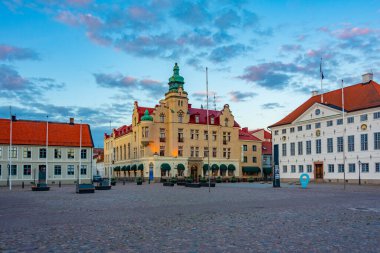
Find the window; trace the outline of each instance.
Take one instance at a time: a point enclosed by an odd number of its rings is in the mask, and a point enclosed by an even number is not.
[[[160,156],[165,156],[165,146],[160,146]]]
[[[68,149],[67,156],[68,159],[74,159],[74,149]],[[115,154],[115,147],[114,149],[114,156]]]
[[[370,172],[369,171],[369,164],[367,163],[363,163],[361,164],[362,170],[361,172],[366,173]]]
[[[354,123],[354,117],[352,116],[347,118],[347,123],[350,124]]]
[[[228,127],[228,119],[226,117],[224,124],[225,122],[225,127]]]
[[[67,165],[67,175],[74,175],[74,165]]]
[[[343,119],[337,119],[337,125],[342,125],[343,123]]]
[[[17,147],[12,147],[12,148],[11,150],[9,146],[9,153],[8,158],[10,155],[10,158],[17,158]]]
[[[333,164],[329,164],[328,167],[328,172],[330,173],[334,173],[334,165]]]
[[[308,173],[312,173],[312,165],[307,165],[307,171]]]
[[[31,148],[29,147],[25,147],[23,150],[23,158],[31,158]],[[1,154],[0,156],[1,158]]]
[[[183,130],[184,129],[178,129],[178,142],[183,142],[184,141]]]
[[[165,142],[166,141],[165,136],[165,128],[160,128],[160,137],[159,135],[160,142]]]
[[[360,115],[360,120],[361,122],[366,121],[367,121],[368,117],[367,114],[362,114],[364,115]]]
[[[178,157],[182,157],[183,155],[183,146],[178,146]]]
[[[355,173],[355,164],[354,163],[350,163],[349,166],[349,173]]]
[[[87,150],[86,149],[82,149],[81,152],[81,159],[87,159]]]
[[[46,158],[46,154],[47,156],[46,152],[46,148],[40,148],[39,151],[39,158]]]
[[[247,163],[247,156],[244,156],[243,159],[243,163]]]
[[[380,112],[374,112],[373,115],[373,119],[380,119]]]
[[[316,122],[318,123],[315,123],[315,129],[317,129],[321,127],[321,123],[320,122]]]
[[[286,134],[286,129],[282,129],[282,134]]]
[[[286,155],[287,152],[286,147],[286,143],[283,143],[282,146],[282,156],[284,156],[284,158],[287,154]]]
[[[380,172],[380,163],[378,162],[379,163],[375,163],[375,172],[378,173]]]
[[[191,129],[190,132],[190,139],[194,139],[194,130]]]
[[[295,156],[295,143],[290,143],[290,154],[291,156]]]
[[[230,148],[223,148],[223,157],[229,159],[230,158],[230,154],[231,150]]]
[[[257,149],[256,145],[252,145],[252,151],[256,152],[257,150]]]
[[[291,173],[295,173],[296,171],[296,166],[295,165],[291,165]]]
[[[368,150],[368,134],[361,134],[361,151],[364,151]]]
[[[208,147],[204,147],[204,157],[208,157],[209,155],[209,148]]]
[[[321,153],[321,139],[317,139],[316,142],[316,153],[319,154]]]
[[[210,119],[210,124],[214,124],[215,122],[214,117],[212,115]]]
[[[61,149],[57,148],[55,149],[54,150],[54,158],[57,159],[61,159]]]
[[[55,165],[54,168],[54,175],[61,175],[62,173],[61,169],[61,165]]]
[[[355,151],[355,147],[354,149],[355,146],[354,135],[350,135],[347,140],[348,142],[348,152],[352,152]]]
[[[196,115],[195,118],[195,123],[199,123],[199,115]]]
[[[333,151],[333,138],[327,138],[327,153],[332,153]]]
[[[243,151],[247,151],[247,145],[243,145]]]
[[[278,135],[278,130],[275,130],[274,133],[274,135]]]
[[[299,173],[303,173],[304,171],[304,166],[303,165],[299,165]]]
[[[338,164],[338,173],[343,173],[344,171],[344,165],[342,164]]]
[[[24,165],[23,171],[23,175],[31,175],[31,165]]]
[[[287,166],[285,165],[283,165],[283,173],[287,173]]]
[[[306,130],[311,130],[311,124],[307,124],[306,126]]]
[[[213,147],[213,154],[212,155],[214,158],[217,157],[217,148]]]
[[[11,168],[11,175],[13,176],[17,175],[17,165],[12,165]]]
[[[379,150],[380,148],[380,132],[376,132],[375,134],[374,132],[374,148],[375,150]]]
[[[257,163],[257,157],[252,157],[252,161],[253,163]]]
[[[343,146],[344,148],[343,144],[344,146],[343,141],[343,137],[337,137],[337,152],[343,152]]]
[[[298,155],[303,155],[303,142],[301,141],[299,142],[298,143]]]
[[[204,140],[208,140],[208,131],[204,131]]]
[[[81,173],[80,171],[81,175],[86,175],[87,173],[87,165],[81,165]]]
[[[163,123],[165,122],[165,114],[160,114],[160,122]]]
[[[333,125],[333,121],[332,120],[328,120],[330,121],[327,121],[327,127],[329,127]]]
[[[294,133],[295,132],[295,128],[293,127],[290,128],[290,133]]]
[[[309,140],[310,141],[306,141],[306,153],[307,155],[311,154],[311,141]]]
[[[195,130],[195,140],[198,140],[199,138],[199,130]]]
[[[180,113],[178,115],[178,122],[181,123],[183,122],[183,115],[184,114]]]
[[[215,141],[217,140],[217,135],[216,131],[213,131],[212,134],[212,140]]]
[[[0,147],[0,158],[2,158],[2,147]]]
[[[194,147],[190,147],[190,156],[193,157],[195,156],[195,151]]]
[[[298,126],[297,129],[297,131],[302,131],[302,126]]]

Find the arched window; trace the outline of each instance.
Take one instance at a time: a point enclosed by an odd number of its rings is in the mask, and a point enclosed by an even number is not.
[[[128,143],[128,159],[130,159],[130,155],[131,151],[130,143]]]
[[[224,122],[225,120],[225,127],[229,126],[228,125],[228,118],[225,118]]]
[[[160,122],[163,123],[165,122],[165,114],[161,113],[160,116]]]
[[[126,145],[124,143],[124,155],[123,160],[126,160]]]

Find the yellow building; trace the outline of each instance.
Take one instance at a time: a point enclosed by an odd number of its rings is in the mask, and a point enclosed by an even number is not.
[[[212,175],[223,177],[243,177],[242,166],[249,167],[249,173],[243,173],[247,177],[252,176],[261,177],[261,141],[248,133],[243,131],[235,120],[227,103],[221,111],[209,110],[209,117],[207,117],[207,110],[203,109],[193,108],[189,102],[188,95],[184,88],[184,78],[179,75],[179,68],[176,63],[173,69],[173,76],[169,78],[169,91],[165,93],[165,97],[154,108],[142,107],[135,101],[132,119],[132,124],[119,127],[110,134],[105,134],[104,143],[104,159],[105,175],[134,177],[139,176],[158,180],[162,177],[191,176],[194,180],[207,175],[208,155],[210,162]],[[255,152],[251,149],[256,144]],[[245,150],[244,145],[251,147]]]

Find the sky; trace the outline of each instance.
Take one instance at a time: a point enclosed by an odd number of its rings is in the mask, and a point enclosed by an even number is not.
[[[380,75],[380,1],[327,0],[311,1],[260,0],[242,1],[170,1],[162,0],[140,1],[54,0],[1,0],[0,5],[0,118],[10,118],[9,106],[19,119],[36,120],[47,120],[68,122],[70,117],[91,125],[95,147],[102,147],[104,133],[126,124],[130,124],[134,101],[138,101],[140,106],[155,107],[168,89],[168,81],[176,61],[185,80],[184,88],[189,93],[189,102],[195,108],[206,107],[206,66],[208,70],[209,91],[211,95],[210,108],[220,110],[228,103],[236,121],[242,126],[250,129],[265,128],[281,119],[310,97],[312,89],[321,91],[320,78],[320,62],[324,73],[323,92],[339,88],[343,79],[346,86],[360,82],[362,74],[373,71],[375,82]]]

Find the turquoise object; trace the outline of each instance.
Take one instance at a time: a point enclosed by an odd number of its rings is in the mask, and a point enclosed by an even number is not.
[[[303,189],[307,188],[307,186],[310,180],[310,176],[308,174],[304,173],[300,175],[300,182],[301,186]]]

